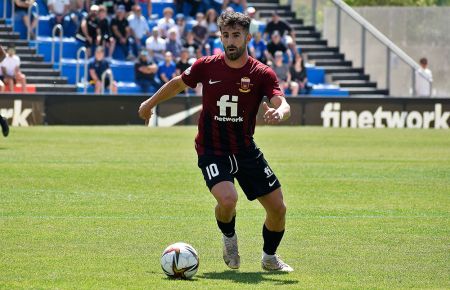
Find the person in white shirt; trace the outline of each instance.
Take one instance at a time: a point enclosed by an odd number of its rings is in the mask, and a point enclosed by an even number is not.
[[[129,27],[131,28],[131,34],[133,38],[134,38],[139,50],[140,50],[143,43],[150,34],[149,27],[147,21],[143,15],[142,14],[141,8],[139,4],[133,6],[133,12],[127,19],[129,23]]]
[[[175,22],[172,18],[174,14],[173,8],[167,7],[163,10],[163,18],[159,19],[157,23],[157,28],[158,26],[160,36],[165,39],[168,35],[168,30],[175,26]]]
[[[20,83],[22,88],[22,92],[26,92],[26,78],[24,74],[20,70],[20,59],[15,53],[15,47],[8,47],[6,56],[1,64],[1,68],[3,76],[4,83],[7,84],[11,92],[14,92],[14,83]]]
[[[160,37],[159,36],[159,31],[158,27],[154,27],[152,31],[152,36],[149,37],[146,41],[146,48],[153,61],[153,62],[157,63],[163,60],[164,60],[164,55],[166,47],[166,43],[164,39]]]
[[[422,74],[426,75],[432,82],[432,73],[430,69],[428,67],[428,63],[427,58],[421,58],[419,62],[421,67],[420,69],[416,71],[415,80],[415,87],[416,95],[419,96],[425,96],[427,97],[431,96],[431,84]]]
[[[50,15],[49,23],[52,28],[56,25],[60,23],[63,27],[63,31],[67,32],[69,23],[70,22],[70,18],[68,14],[70,10],[70,0],[48,0],[47,4]]]

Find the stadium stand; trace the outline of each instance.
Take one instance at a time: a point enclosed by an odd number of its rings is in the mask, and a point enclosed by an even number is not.
[[[358,94],[371,94],[384,95],[389,94],[387,90],[377,89],[377,84],[370,81],[363,68],[354,67],[351,61],[345,60],[344,54],[340,53],[338,47],[330,47],[315,27],[304,25],[303,20],[297,18],[288,5],[280,5],[279,0],[250,0],[248,5],[256,8],[257,16],[262,23],[266,23],[270,18],[274,10],[294,28],[298,50],[308,59],[307,71],[309,84],[313,89],[309,91],[309,95],[320,95],[343,96]],[[7,1],[7,21],[0,19],[0,40],[3,45],[14,44],[17,48],[17,53],[21,57],[23,70],[28,78],[30,86],[34,86],[37,92],[47,92],[56,91],[61,92],[84,91],[84,86],[76,83],[76,60],[77,50],[83,45],[73,37],[77,27],[64,32],[61,65],[61,71],[59,71],[59,39],[50,37],[52,33],[49,23],[48,10],[43,0],[37,0],[39,8],[39,20],[38,31],[36,40],[26,41],[26,30],[24,25],[17,19],[14,24],[14,33],[11,28],[10,9],[10,0],[0,0],[0,15],[3,15],[3,3]],[[114,52],[111,67],[114,74],[114,79],[118,81],[118,93],[138,93],[139,89],[134,83],[134,76],[133,63],[125,60],[126,56],[122,55],[121,50],[117,48]],[[158,19],[162,17],[163,9],[167,7],[175,8],[175,4],[170,0],[152,0],[152,15],[148,21],[150,30],[156,25]],[[51,64],[51,49],[53,40],[56,40],[55,47],[55,63]],[[143,15],[147,15],[147,4],[139,0]],[[84,59],[80,63],[81,80],[83,78],[83,71]],[[190,20],[186,23],[189,30],[192,26],[194,21]],[[260,32],[264,30],[264,24],[259,27]],[[326,79],[330,79],[333,83],[327,84]],[[185,9],[186,16],[189,7]]]

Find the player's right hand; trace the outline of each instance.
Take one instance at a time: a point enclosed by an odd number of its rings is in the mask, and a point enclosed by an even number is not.
[[[151,116],[152,112],[152,108],[148,102],[149,101],[144,101],[140,106],[138,112],[139,116],[143,119],[145,120],[146,125],[147,125]]]

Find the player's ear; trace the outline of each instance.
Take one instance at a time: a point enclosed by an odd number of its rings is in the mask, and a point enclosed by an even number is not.
[[[252,37],[252,34],[248,32],[247,31],[246,40],[247,45],[250,41]]]

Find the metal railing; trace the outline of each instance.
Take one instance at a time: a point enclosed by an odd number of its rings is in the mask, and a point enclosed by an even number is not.
[[[33,5],[28,8],[28,12],[29,24],[30,26],[32,24],[31,17],[31,12],[33,7],[35,7],[36,10],[37,24],[35,28],[36,32],[35,33],[36,38],[38,36],[39,26],[39,17],[40,15],[39,10],[39,6],[36,1],[35,3],[34,1]],[[27,39],[29,42],[30,38],[30,33],[31,33],[30,29],[27,28]],[[14,18],[12,18],[12,23],[14,23]],[[14,2],[13,5],[14,7]]]
[[[104,87],[106,76],[109,75],[110,79],[110,84],[109,86],[110,94],[113,94],[114,92],[114,79],[113,74],[111,69],[107,69],[106,71],[102,73],[101,78],[101,94],[105,94],[104,93],[105,88]]]
[[[77,56],[76,54],[77,59],[76,64],[76,85],[78,85],[80,78],[80,67],[79,69],[80,63],[80,56],[83,51],[84,53],[84,80],[83,84],[84,88],[84,93],[87,93],[87,89],[88,69],[88,57],[86,49],[86,47],[82,46],[84,47],[80,47],[77,51]]]
[[[416,78],[416,74],[417,74],[424,78],[429,84],[430,89],[429,94],[431,97],[432,89],[432,79],[427,75],[423,73],[419,64],[381,32],[370,23],[362,16],[343,1],[341,0],[330,0],[335,6],[337,10],[336,15],[336,44],[339,48],[341,44],[341,12],[343,12],[351,18],[355,22],[361,26],[361,66],[364,68],[366,64],[366,54],[367,50],[366,41],[367,37],[366,36],[368,32],[381,44],[386,48],[387,61],[386,64],[386,88],[391,91],[391,61],[392,53],[401,59],[411,70],[412,90],[413,97],[417,95],[415,90]],[[317,26],[317,0],[312,0],[311,5],[311,21],[313,26]],[[294,0],[288,0],[288,5],[293,8],[296,1]]]
[[[4,0],[3,3],[3,17],[1,18],[6,19],[7,17],[7,0]]]
[[[55,45],[56,47],[55,36],[58,29],[59,32],[59,70],[61,71],[62,66],[63,50],[63,28],[61,24],[58,24],[53,27],[52,32],[51,54],[51,63],[54,64],[55,62]]]

